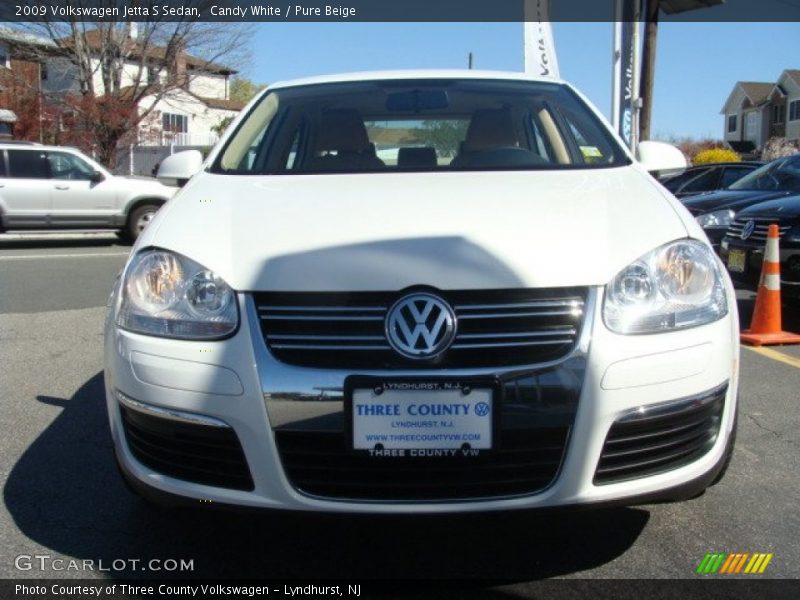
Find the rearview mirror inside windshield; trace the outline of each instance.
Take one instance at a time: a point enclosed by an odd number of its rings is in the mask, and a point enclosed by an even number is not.
[[[423,110],[439,110],[447,108],[449,104],[447,93],[442,90],[414,90],[405,92],[395,92],[388,95],[386,101],[386,109],[389,111],[408,111],[419,112]]]

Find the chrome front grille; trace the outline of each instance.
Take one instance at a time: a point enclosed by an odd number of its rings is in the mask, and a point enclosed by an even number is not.
[[[385,323],[387,310],[407,292],[305,293],[268,292],[254,294],[262,331],[267,347],[278,360],[300,366],[353,369],[490,367],[531,364],[563,357],[574,347],[582,324],[587,293],[586,287],[543,289],[441,291],[433,292],[453,306],[457,321],[457,332],[454,342],[441,356],[427,361],[403,357],[391,348],[386,338]]]
[[[779,236],[782,238],[792,225],[781,225],[773,219],[767,218],[753,218],[755,226],[752,234],[747,239],[747,241],[754,241],[765,242],[767,238],[769,225],[774,223],[779,225]],[[741,239],[741,235],[744,228],[750,219],[735,219],[729,228],[726,233],[727,236],[736,239]]]

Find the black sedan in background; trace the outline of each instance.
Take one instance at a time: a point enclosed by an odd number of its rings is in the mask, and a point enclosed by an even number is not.
[[[800,153],[792,156],[777,159],[760,167],[725,189],[720,191],[701,194],[682,199],[683,204],[696,218],[705,231],[715,249],[719,248],[720,241],[737,216],[738,212],[748,207],[759,203],[800,193]]]
[[[721,241],[720,255],[735,282],[746,287],[755,288],[759,281],[765,246],[769,225],[773,223],[779,225],[781,269],[781,289],[784,297],[800,298],[800,193],[760,203],[740,211]]]
[[[730,162],[701,165],[688,168],[678,174],[669,174],[659,178],[660,182],[678,198],[682,198],[709,191],[713,191],[726,188],[764,164],[760,162]]]

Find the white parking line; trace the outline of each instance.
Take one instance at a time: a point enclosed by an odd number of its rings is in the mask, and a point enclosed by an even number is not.
[[[64,254],[45,254],[27,255],[5,256],[0,256],[0,261],[41,259],[62,258],[95,257],[112,257],[129,256],[128,252],[123,253],[86,253]]]

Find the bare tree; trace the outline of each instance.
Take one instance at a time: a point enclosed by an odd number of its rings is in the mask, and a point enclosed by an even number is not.
[[[127,5],[137,7],[141,22],[94,22],[75,20],[19,23],[13,26],[48,42],[30,45],[27,51],[48,66],[49,78],[57,83],[46,86],[41,92],[50,110],[67,115],[73,143],[91,145],[99,160],[111,166],[118,144],[127,140],[143,121],[151,120],[157,103],[179,89],[189,89],[194,78],[210,72],[230,74],[232,70],[240,70],[248,61],[252,25],[244,23],[196,22],[192,16],[167,18],[156,14],[157,0],[133,0]],[[205,0],[187,0],[182,6],[203,9],[209,2]],[[95,0],[90,6],[118,6],[117,0]],[[85,6],[84,0],[76,0],[72,4],[77,7]]]

